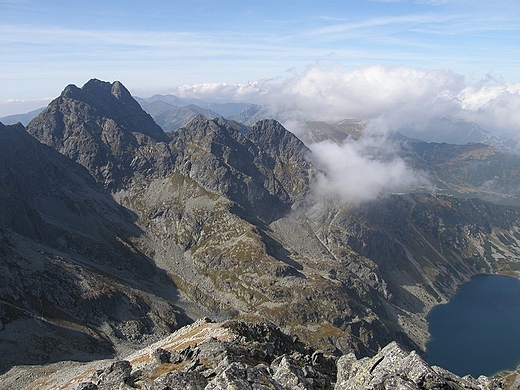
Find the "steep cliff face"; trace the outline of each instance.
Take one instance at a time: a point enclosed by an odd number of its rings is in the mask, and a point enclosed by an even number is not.
[[[244,136],[241,131],[243,127],[237,123],[219,118],[211,120],[198,116],[172,136],[171,148],[177,153],[176,171],[192,179],[208,190],[221,194],[248,210],[251,218],[258,218],[265,222],[269,222],[288,212],[295,197],[301,197],[307,189],[313,169],[304,158],[305,146],[284,128],[278,140],[282,141],[283,137],[291,138],[295,144],[292,148],[284,149],[283,154],[270,147],[263,147],[247,134]],[[274,122],[266,125],[272,127],[281,126]],[[291,177],[291,173],[298,174]]]
[[[114,356],[119,347],[153,341],[188,322],[186,316],[173,303],[177,299],[177,290],[150,258],[135,250],[130,239],[142,233],[134,223],[135,216],[115,202],[110,196],[95,189],[93,180],[86,169],[30,136],[22,126],[4,126],[0,124],[0,295],[1,347],[0,372],[16,364],[37,364],[65,360],[87,360]]]
[[[81,89],[73,85],[67,86],[59,97],[50,103],[48,107],[26,127],[28,132],[44,143],[54,148],[87,168],[98,182],[106,188],[112,188],[122,185],[124,180],[136,173],[151,176],[170,168],[173,157],[167,147],[168,137],[149,115],[144,112],[123,85],[119,82],[109,83],[93,79],[86,83]]]
[[[238,316],[268,319],[330,353],[354,352],[361,356],[372,355],[394,339],[409,349],[423,350],[427,335],[424,314],[434,305],[449,298],[459,284],[478,272],[513,272],[520,251],[519,212],[515,207],[498,206],[478,200],[419,193],[388,196],[355,208],[325,199],[308,198],[317,170],[307,159],[309,149],[276,121],[264,120],[250,128],[221,118],[210,120],[199,116],[173,134],[158,133],[158,128],[118,83],[109,84],[93,80],[80,89],[71,85],[28,127],[29,133],[79,164],[73,169],[82,171],[81,185],[51,195],[52,203],[29,203],[31,230],[49,232],[49,237],[61,236],[48,228],[55,219],[63,225],[60,213],[66,198],[70,208],[82,206],[81,193],[93,194],[88,211],[74,210],[66,230],[85,248],[99,248],[92,253],[73,247],[87,262],[109,257],[112,269],[122,267],[122,275],[104,270],[116,284],[147,287],[146,292],[158,297],[155,303],[175,292],[172,282],[194,303],[216,317]],[[15,202],[19,184],[7,182],[13,207],[26,208]],[[14,217],[4,217],[4,229],[17,231]],[[61,244],[43,242],[56,252]],[[148,273],[140,269],[141,262],[152,267]],[[88,181],[94,181],[103,192],[95,191]],[[163,278],[162,288],[155,288],[157,277]],[[34,149],[51,150],[33,142]],[[40,175],[45,184],[55,179]],[[65,261],[77,264],[76,256]],[[60,180],[68,183],[71,179],[63,176]],[[96,205],[107,204],[108,211]],[[92,228],[91,219],[100,225]]]

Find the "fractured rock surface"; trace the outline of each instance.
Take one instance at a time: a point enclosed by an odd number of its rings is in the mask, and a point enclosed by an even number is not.
[[[83,373],[60,383],[56,381],[60,376],[59,371],[46,379],[58,388],[83,390],[100,389],[132,389],[163,390],[168,389],[221,390],[225,389],[254,390],[395,390],[430,390],[434,389],[455,390],[491,390],[506,389],[500,380],[483,377],[476,379],[469,376],[462,378],[438,367],[431,367],[414,352],[407,352],[394,342],[384,348],[372,358],[356,359],[353,353],[337,357],[309,347],[296,338],[285,334],[272,324],[231,321],[223,323],[213,323],[200,319],[194,324],[181,329],[167,338],[142,351],[134,353],[125,360],[115,361],[95,370],[93,374]],[[48,388],[40,381],[43,389]]]

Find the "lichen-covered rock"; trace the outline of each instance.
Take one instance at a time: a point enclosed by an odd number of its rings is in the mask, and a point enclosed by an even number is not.
[[[431,367],[414,351],[409,353],[404,350],[396,343],[392,342],[372,358],[365,358],[357,360],[353,354],[345,355],[338,360],[337,369],[337,382],[334,390],[392,390],[396,389],[409,390],[425,390],[442,389],[446,390],[475,389],[505,389],[500,381],[483,377],[476,379],[469,377],[461,378],[450,372],[436,367]]]
[[[313,383],[310,379],[306,377],[304,370],[293,362],[288,358],[288,357],[284,356],[280,359],[277,365],[273,362],[272,366],[275,366],[273,378],[275,380],[289,390],[293,390],[314,389]]]
[[[428,365],[415,351],[407,352],[396,342],[390,343],[374,356],[357,359],[353,352],[337,358],[307,346],[285,334],[271,324],[231,321],[222,324],[199,321],[196,327],[190,325],[185,332],[181,329],[177,338],[169,338],[151,353],[151,366],[131,367],[128,361],[119,361],[95,373],[90,382],[84,383],[78,389],[87,390],[89,386],[98,386],[91,388],[109,389],[114,386],[135,387],[147,390],[175,390],[179,389],[198,390],[222,390],[226,389],[247,390],[505,390],[504,384],[499,380],[482,376],[476,379],[470,376],[460,377],[442,368]],[[205,335],[197,344],[190,341],[194,334]],[[183,349],[170,348],[177,343],[181,345],[191,344]],[[176,364],[171,363],[170,357],[175,355]],[[143,357],[134,356],[134,360],[142,361]]]
[[[132,376],[132,368],[131,363],[125,360],[121,360],[113,363],[108,367],[93,374],[91,381],[93,383],[102,389],[112,386],[118,386],[122,384],[133,386],[134,382],[134,376]]]
[[[219,372],[215,378],[206,386],[206,390],[222,390],[232,388],[230,389],[245,390],[251,390],[252,388],[250,384],[247,380],[247,376],[246,372],[247,366],[243,363],[233,362],[233,363],[226,365],[218,370]]]
[[[166,389],[171,390],[201,390],[205,389],[208,381],[202,374],[194,372],[171,371],[161,376],[154,381],[148,384],[142,386],[142,390],[162,390]]]

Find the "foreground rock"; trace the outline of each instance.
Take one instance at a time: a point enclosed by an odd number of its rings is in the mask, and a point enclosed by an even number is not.
[[[346,390],[371,389],[375,390],[392,389],[414,390],[431,389],[505,389],[504,385],[501,381],[482,376],[477,379],[467,376],[461,378],[446,370],[435,366],[431,367],[414,351],[408,353],[393,341],[373,357],[357,360],[353,354],[344,355],[337,361],[337,382],[334,390]]]
[[[83,365],[83,371],[62,370],[40,379],[29,387],[37,385],[39,389],[131,389],[135,388],[151,390],[202,389],[208,390],[229,389],[266,389],[283,390],[328,389],[332,390],[355,389],[506,389],[500,381],[482,377],[475,379],[468,376],[461,378],[439,367],[431,367],[414,352],[405,352],[397,343],[392,342],[372,358],[356,359],[353,353],[338,357],[307,346],[296,337],[288,335],[272,324],[237,321],[214,323],[203,319],[181,329],[163,340],[122,360]]]

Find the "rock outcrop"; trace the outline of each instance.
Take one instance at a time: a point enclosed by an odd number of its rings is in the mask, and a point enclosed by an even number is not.
[[[81,89],[73,85],[67,86],[59,97],[52,101],[46,109],[27,125],[28,132],[44,143],[54,148],[87,168],[98,182],[106,188],[113,188],[124,184],[125,180],[137,173],[153,177],[158,171],[170,168],[172,156],[167,146],[169,139],[162,129],[145,113],[123,85],[119,82],[109,83],[93,79],[86,83]]]
[[[446,390],[494,390],[505,389],[503,381],[485,377],[473,378],[469,376],[461,378],[439,367],[431,367],[414,352],[407,352],[393,341],[372,358],[357,359],[353,354],[334,356],[306,345],[296,337],[285,334],[273,324],[236,321],[213,323],[203,319],[178,331],[148,348],[134,353],[121,360],[90,365],[81,372],[57,371],[38,381],[40,389],[56,388],[76,390],[138,389],[157,390],[171,389],[218,390],[230,389],[243,390],[380,390],[388,389],[425,390],[441,389]]]
[[[395,389],[420,390],[444,389],[448,390],[473,389],[505,389],[503,382],[498,379],[492,379],[482,376],[477,379],[467,376],[462,378],[448,371],[436,366],[430,367],[415,351],[407,352],[395,342],[392,342],[371,358],[358,359],[352,354],[345,355],[339,358],[337,365],[337,381],[334,390],[391,390]]]

